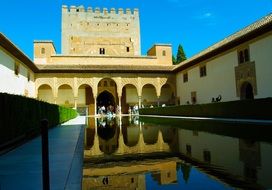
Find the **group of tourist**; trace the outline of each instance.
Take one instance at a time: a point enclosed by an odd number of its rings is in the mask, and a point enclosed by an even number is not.
[[[138,114],[139,113],[139,109],[138,105],[133,105],[135,106],[129,107],[128,113],[131,114]]]
[[[104,105],[100,107],[99,105],[98,108],[97,113],[101,115],[114,115],[115,111],[114,113],[115,109],[114,111],[114,106],[110,105],[106,108]],[[119,109],[117,105],[116,111],[120,110]]]

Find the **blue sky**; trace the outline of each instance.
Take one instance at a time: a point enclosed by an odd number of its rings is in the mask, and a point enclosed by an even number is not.
[[[1,10],[0,13],[0,32],[4,33],[15,44],[27,55],[31,58],[33,57],[33,40],[53,40],[57,49],[57,53],[61,53],[61,5],[80,5],[96,7],[117,8],[139,8],[140,12],[141,28],[141,36],[142,54],[146,54],[147,50],[155,43],[169,43],[173,45],[173,54],[176,54],[178,44],[182,44],[187,57],[191,57],[200,51],[219,41],[272,12],[272,0],[226,0],[222,1],[214,0],[42,0],[7,0],[0,3]]]

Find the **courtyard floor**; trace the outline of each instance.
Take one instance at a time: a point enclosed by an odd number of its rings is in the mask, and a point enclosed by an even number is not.
[[[84,127],[85,123],[85,117],[78,117],[65,123],[60,126],[49,130],[49,151],[50,173],[50,184],[51,190],[69,189],[81,189],[81,182],[83,158]],[[20,189],[35,190],[42,189],[42,172],[41,141],[41,137],[37,137],[23,145],[5,154],[0,157],[0,190],[14,190]]]

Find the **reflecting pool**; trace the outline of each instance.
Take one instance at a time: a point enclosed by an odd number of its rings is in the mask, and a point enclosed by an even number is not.
[[[135,117],[93,118],[88,118],[88,127],[86,127],[85,136],[84,163],[82,188],[87,190],[124,189],[152,190],[163,189],[207,189],[211,190],[216,189],[272,189],[272,141],[271,126],[267,124],[262,126],[250,124],[224,123],[210,121],[204,122],[175,119],[150,118],[134,116]]]

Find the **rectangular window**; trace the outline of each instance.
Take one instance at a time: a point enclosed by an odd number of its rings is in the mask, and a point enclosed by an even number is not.
[[[100,55],[104,55],[105,53],[105,48],[100,48]]]
[[[192,91],[194,92],[191,92],[191,100],[192,104],[196,104],[197,102],[197,95],[196,91]]]
[[[30,72],[28,70],[27,74],[27,78],[29,82],[30,80]]]
[[[203,77],[207,75],[206,69],[206,65],[202,66],[200,66],[200,77]]]
[[[41,48],[41,54],[45,54],[45,48]]]
[[[187,144],[186,145],[186,154],[190,156],[191,156],[192,150],[191,145]]]
[[[128,47],[126,47],[126,51],[129,52],[130,52],[130,48]]]
[[[19,63],[15,62],[14,65],[14,71],[15,75],[19,75]]]
[[[211,161],[211,152],[207,150],[204,150],[203,153],[203,160],[206,162],[210,163]]]
[[[166,51],[164,49],[162,52],[162,56],[166,56]]]
[[[183,81],[184,83],[188,82],[188,73],[184,73],[183,76]]]

